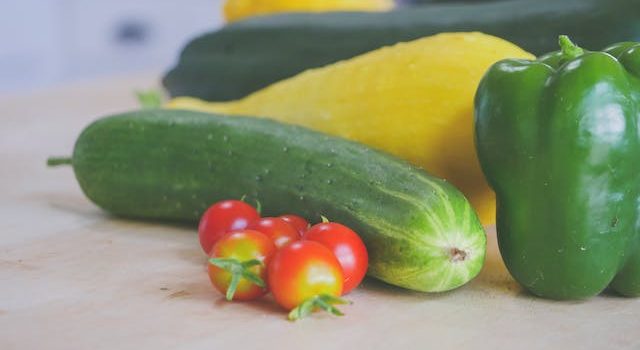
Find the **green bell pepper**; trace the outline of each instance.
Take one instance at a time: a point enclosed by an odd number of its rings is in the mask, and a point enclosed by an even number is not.
[[[475,122],[477,152],[484,173],[497,196],[497,232],[500,251],[508,270],[519,283],[535,295],[555,299],[582,299],[596,295],[608,287],[625,296],[640,296],[640,43],[623,43],[614,45],[600,52],[587,52],[574,45],[565,35],[560,38],[561,51],[549,54],[533,61],[511,59],[497,62],[485,75],[477,91],[475,105]]]

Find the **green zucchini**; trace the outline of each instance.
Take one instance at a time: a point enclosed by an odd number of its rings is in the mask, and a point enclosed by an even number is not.
[[[473,3],[486,2],[507,1],[511,0],[396,0],[396,4],[400,6],[407,5],[411,5],[413,6],[418,5],[438,3]]]
[[[175,220],[196,223],[207,207],[218,200],[247,196],[262,203],[263,215],[270,216],[291,213],[318,220],[322,215],[347,225],[360,234],[368,249],[370,257],[369,274],[391,284],[419,291],[444,291],[463,285],[478,274],[484,261],[486,238],[475,212],[465,198],[454,186],[398,159],[356,143],[295,126],[258,118],[217,116],[212,114],[184,111],[144,110],[100,119],[85,129],[78,139],[71,159],[50,159],[50,164],[72,164],[77,179],[85,194],[97,205],[114,214],[133,218]]]
[[[317,14],[287,14],[258,17],[234,23],[221,29],[196,38],[185,47],[176,66],[164,76],[163,83],[171,96],[191,96],[213,101],[236,100],[275,82],[292,76],[310,68],[319,67],[358,55],[380,47],[442,32],[465,31],[480,31],[512,41],[531,53],[540,54],[557,50],[557,38],[559,34],[567,34],[587,48],[599,49],[613,42],[628,41],[640,41],[640,0],[511,0],[470,4],[433,4],[400,9],[384,13],[355,13],[337,12]]]

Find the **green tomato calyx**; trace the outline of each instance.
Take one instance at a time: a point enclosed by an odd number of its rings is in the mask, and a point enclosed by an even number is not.
[[[303,318],[311,314],[316,309],[321,309],[335,316],[343,316],[344,314],[337,308],[333,305],[346,304],[350,304],[351,302],[341,298],[327,294],[320,294],[304,301],[290,312],[287,317],[291,321],[295,321]]]
[[[226,292],[226,298],[229,302],[232,300],[240,280],[245,279],[262,288],[267,286],[261,278],[250,270],[251,267],[264,265],[261,261],[254,259],[242,262],[236,259],[226,258],[210,258],[209,263],[218,267],[230,273],[232,277]]]

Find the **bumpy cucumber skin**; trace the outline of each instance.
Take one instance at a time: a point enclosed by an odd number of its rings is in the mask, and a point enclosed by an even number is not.
[[[449,290],[463,285],[479,273],[485,257],[486,238],[475,212],[462,194],[446,181],[433,177],[405,162],[359,144],[306,129],[265,119],[217,116],[211,114],[183,111],[146,110],[109,117],[95,122],[83,131],[76,144],[73,156],[75,174],[85,194],[99,206],[112,213],[126,217],[197,222],[206,208],[215,201],[245,196],[261,201],[264,216],[292,213],[314,220],[324,215],[334,221],[348,225],[361,235],[368,249],[370,258],[369,275],[398,286],[419,291],[435,292]],[[454,247],[466,253],[465,260],[449,263]]]

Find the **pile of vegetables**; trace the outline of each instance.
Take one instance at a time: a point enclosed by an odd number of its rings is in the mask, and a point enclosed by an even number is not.
[[[260,297],[270,289],[277,304],[290,311],[289,320],[295,320],[304,317],[317,308],[322,309],[339,316],[344,315],[333,305],[346,303],[340,296],[348,293],[360,284],[366,273],[368,262],[368,255],[365,245],[357,234],[346,226],[323,219],[322,223],[310,227],[306,219],[291,214],[278,217],[261,217],[256,209],[242,201],[226,200],[214,204],[205,213],[200,222],[199,235],[202,248],[210,258],[208,271],[212,284],[230,300],[250,300]]]
[[[388,152],[426,169],[433,175],[446,179],[460,189],[472,203],[485,225],[493,224],[495,216],[495,198],[484,178],[477,159],[473,139],[473,97],[479,82],[490,65],[503,58],[534,58],[531,54],[504,40],[480,33],[445,33],[375,50],[346,61],[302,73],[292,78],[281,81],[237,101],[212,103],[192,98],[179,98],[168,101],[166,108],[196,110],[205,112],[263,117],[298,125],[356,141]]]
[[[431,292],[451,290],[465,284],[480,272],[486,252],[486,237],[477,215],[465,197],[451,184],[401,160],[363,145],[296,126],[261,118],[224,116],[198,112],[157,109],[146,109],[100,119],[86,128],[77,140],[72,157],[51,159],[49,164],[71,164],[83,192],[95,203],[111,213],[131,218],[171,220],[197,223],[213,201],[244,197],[261,202],[263,216],[274,217],[287,212],[318,222],[322,215],[349,227],[362,237],[369,253],[369,275],[391,284],[419,291]]]
[[[163,83],[171,96],[190,96],[212,101],[234,100],[309,69],[321,67],[360,55],[375,49],[440,33],[478,31],[505,39],[536,55],[540,55],[556,50],[558,34],[566,34],[589,49],[598,49],[615,42],[640,40],[640,2],[636,0],[498,0],[450,4],[441,3],[410,7],[384,12],[333,12],[316,14],[302,13],[257,17],[233,23],[218,30],[204,34],[190,41],[182,51],[176,65],[163,77]]]
[[[250,300],[268,293],[296,320],[319,308],[340,316],[341,296],[356,288],[365,274],[396,286],[422,292],[444,292],[463,286],[480,273],[486,255],[486,237],[482,224],[496,223],[500,252],[512,277],[536,296],[555,299],[585,299],[610,288],[623,296],[640,296],[640,162],[640,49],[639,38],[640,0],[508,0],[476,4],[434,5],[375,13],[282,14],[240,21],[191,41],[164,82],[173,97],[162,106],[155,96],[143,95],[146,108],[100,119],[81,132],[71,157],[50,158],[49,165],[71,165],[82,190],[95,204],[114,214],[137,219],[157,219],[198,224],[200,243],[207,256],[211,283],[230,300]],[[552,50],[550,43],[567,32],[592,49],[620,41],[600,51],[583,50],[565,36],[560,37],[560,49],[536,58],[525,49],[537,54]],[[452,30],[477,32],[436,33]]]

